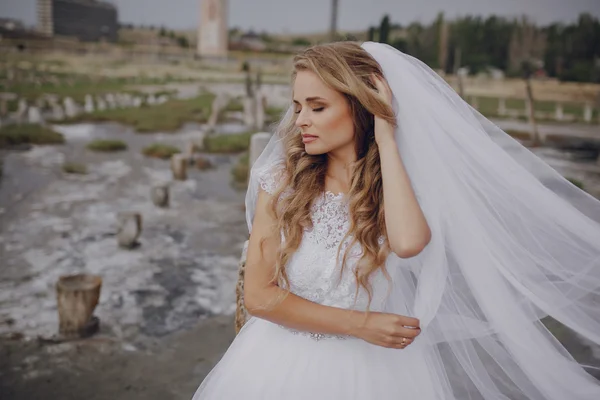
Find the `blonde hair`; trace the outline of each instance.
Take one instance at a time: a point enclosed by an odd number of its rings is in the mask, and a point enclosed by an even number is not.
[[[372,293],[369,277],[380,268],[387,277],[384,264],[390,250],[385,227],[382,180],[379,152],[374,136],[374,114],[396,125],[392,108],[377,96],[372,79],[373,75],[382,76],[381,66],[358,44],[353,42],[338,42],[314,46],[295,56],[293,64],[292,82],[299,71],[313,71],[330,87],[344,95],[349,105],[354,125],[357,160],[354,165],[349,193],[350,229],[340,244],[352,235],[352,240],[343,256],[342,272],[346,263],[348,252],[357,242],[362,246],[363,254],[359,260],[354,275],[358,284],[356,292],[361,286],[367,291],[370,304]],[[278,251],[273,281],[281,286],[290,288],[285,266],[300,244],[304,229],[312,226],[311,207],[315,198],[324,192],[328,158],[326,154],[316,155],[307,154],[299,130],[295,125],[295,117],[289,120],[283,120],[279,126],[277,134],[284,139],[285,163],[281,182],[273,197],[271,206],[277,218],[276,233],[282,232],[285,239]],[[289,195],[282,196],[287,187],[293,189]],[[378,244],[381,235],[385,238],[383,245]],[[337,261],[339,261],[340,247],[338,247]]]

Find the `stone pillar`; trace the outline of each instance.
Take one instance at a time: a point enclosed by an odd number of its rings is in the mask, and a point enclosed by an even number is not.
[[[498,115],[501,116],[505,116],[506,114],[507,109],[506,108],[506,100],[504,97],[500,97],[499,100],[498,111]]]
[[[586,103],[584,106],[584,117],[583,117],[585,122],[589,123],[592,121],[593,109],[591,104],[590,103]]]
[[[256,117],[255,106],[255,99],[251,97],[243,97],[243,115],[244,123],[247,128],[255,128],[256,126],[255,115]]]
[[[88,94],[88,95],[85,96],[85,104],[84,106],[85,112],[90,113],[94,112],[94,105],[92,96]]]
[[[67,117],[72,118],[78,115],[78,109],[77,105],[73,99],[69,97],[68,97],[64,99],[64,101],[65,113]]]
[[[252,135],[250,144],[249,159],[249,168],[251,168],[255,161],[256,161],[267,145],[271,137],[271,134],[266,132],[259,132]]]
[[[197,51],[198,55],[202,56],[226,58],[228,50],[228,0],[200,0],[200,25],[198,31]]]
[[[24,123],[26,118],[28,107],[27,101],[24,99],[20,99],[18,103],[18,108],[16,114],[16,118],[19,123]]]
[[[28,118],[28,123],[33,124],[39,124],[43,122],[42,116],[39,108],[34,106],[30,106],[28,110],[28,115],[27,120]]]
[[[562,121],[564,118],[564,111],[562,103],[558,102],[556,104],[555,115],[555,119],[558,121]]]

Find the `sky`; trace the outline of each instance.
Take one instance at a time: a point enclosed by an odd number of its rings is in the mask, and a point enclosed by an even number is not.
[[[407,24],[414,21],[431,22],[441,10],[450,18],[467,15],[487,16],[491,14],[510,16],[526,14],[539,24],[544,24],[555,21],[568,22],[575,21],[581,12],[588,12],[600,18],[600,0],[343,0],[339,0],[338,30],[363,30],[372,25],[378,25],[383,15],[388,13],[393,23]],[[328,30],[330,15],[330,0],[229,0],[229,26],[275,33],[301,33],[322,32]],[[148,25],[163,26],[173,29],[192,29],[197,26],[199,19],[199,0],[108,0],[119,8],[119,22]],[[21,20],[32,27],[36,20],[36,0],[0,0],[0,17],[9,17]]]

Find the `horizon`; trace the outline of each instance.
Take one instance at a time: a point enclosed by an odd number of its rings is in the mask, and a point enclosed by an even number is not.
[[[502,2],[487,0],[474,2],[470,0],[455,0],[451,6],[444,0],[429,0],[422,2],[406,2],[404,7],[398,6],[398,0],[380,0],[370,3],[359,0],[340,0],[338,12],[338,31],[366,31],[369,26],[378,25],[382,17],[387,13],[393,23],[405,26],[413,22],[430,24],[441,11],[450,20],[466,16],[487,18],[492,15],[509,18],[527,15],[536,25],[547,25],[553,23],[574,23],[581,14],[586,12],[600,19],[600,0],[575,0],[568,4],[562,0],[506,0]],[[273,34],[299,35],[323,33],[329,31],[330,3],[319,0],[306,0],[302,3],[291,1],[280,1],[271,5],[270,0],[253,0],[251,5],[245,0],[229,0],[229,27]],[[128,24],[161,27],[172,30],[193,30],[197,29],[200,14],[197,0],[176,0],[168,4],[160,0],[108,0],[118,8],[120,24]],[[0,17],[11,18],[19,20],[29,27],[34,27],[36,22],[36,0],[3,0],[0,6]]]

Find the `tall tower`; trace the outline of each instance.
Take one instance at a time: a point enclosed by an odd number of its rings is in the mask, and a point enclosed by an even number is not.
[[[53,15],[53,0],[37,0],[37,28],[39,32],[47,36],[53,36],[54,32]]]
[[[198,31],[197,52],[200,56],[217,57],[226,57],[228,48],[228,11],[227,0],[200,0],[200,25]]]

